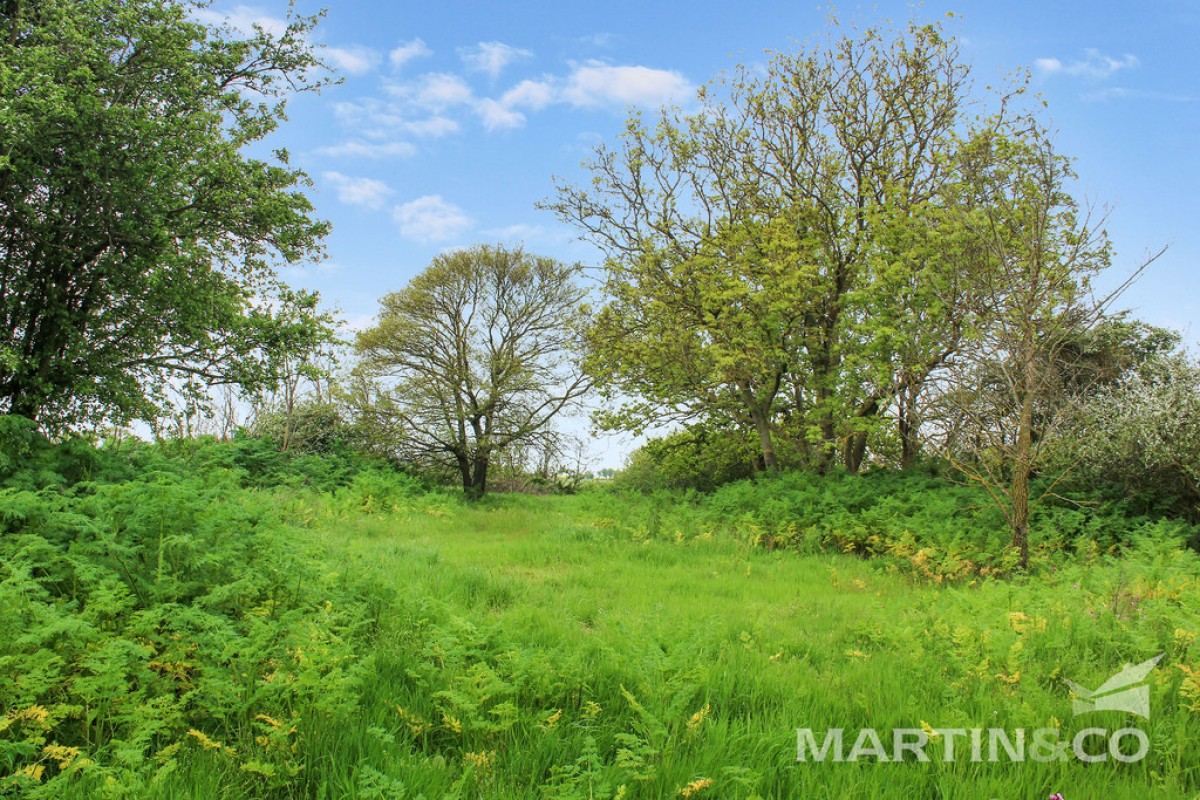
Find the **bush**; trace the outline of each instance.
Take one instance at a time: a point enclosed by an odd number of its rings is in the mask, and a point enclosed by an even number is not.
[[[758,452],[741,431],[694,426],[648,442],[629,456],[626,466],[615,478],[618,485],[645,492],[667,489],[692,489],[707,492],[729,482],[749,477],[754,473],[754,461]]]
[[[282,519],[277,495],[252,488],[261,475],[292,473],[300,482],[316,471],[309,460],[283,457],[251,440],[223,443],[206,440],[92,450],[77,441],[55,446],[19,420],[0,417],[0,475],[0,691],[0,771],[9,776],[0,794],[14,789],[31,797],[87,796],[91,786],[149,787],[197,759],[220,762],[256,797],[295,778],[305,766],[295,743],[337,721],[353,722],[372,636],[383,604],[365,584],[328,571],[328,557]],[[343,461],[330,471],[357,470],[344,491],[361,500],[371,487],[385,487],[389,497],[420,491],[413,479]],[[91,481],[74,479],[90,470]]]
[[[1167,513],[1184,516],[1193,521],[1200,519],[1200,364],[1178,355],[1158,358],[1129,378],[1077,403],[1069,413],[1066,428],[1054,452],[1055,467],[1068,473],[1074,486],[1106,489],[1110,496],[1124,497],[1145,513]]]

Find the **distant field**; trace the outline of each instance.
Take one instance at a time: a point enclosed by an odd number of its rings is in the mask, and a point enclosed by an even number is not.
[[[1194,558],[1151,553],[1136,564],[1071,567],[1027,581],[989,582],[975,588],[936,588],[890,573],[855,557],[766,552],[720,538],[641,542],[619,532],[628,499],[584,497],[500,497],[482,507],[364,517],[317,531],[344,558],[347,571],[368,571],[397,592],[397,609],[382,638],[364,709],[361,741],[333,748],[355,754],[371,771],[327,796],[530,798],[1048,798],[1188,798],[1200,796],[1200,698],[1191,668],[1197,666],[1197,572]],[[1065,762],[1035,762],[1030,746],[1019,764],[997,743],[999,763],[988,763],[988,739],[973,764],[967,733],[953,763],[944,763],[944,738],[925,745],[930,762],[889,763],[861,752],[857,763],[797,762],[797,729],[844,729],[846,757],[863,727],[877,729],[890,759],[893,728],[939,728],[1027,730],[1059,728],[1069,756]],[[1149,678],[1150,720],[1111,710],[1073,718],[1068,678],[1094,690],[1126,662],[1141,661],[1162,652],[1168,656]],[[1136,763],[1080,763],[1069,751],[1074,735],[1088,726],[1114,731],[1127,726],[1145,730],[1150,751]],[[1103,737],[1086,740],[1085,753],[1105,752]],[[1136,756],[1137,739],[1124,738],[1123,750]]]

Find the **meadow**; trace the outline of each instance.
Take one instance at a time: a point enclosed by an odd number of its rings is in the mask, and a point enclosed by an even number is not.
[[[1113,510],[1046,509],[1036,530],[1044,540],[1027,575],[982,560],[990,511],[970,490],[922,477],[784,478],[731,485],[711,495],[631,494],[601,488],[559,496],[498,495],[473,504],[403,473],[348,457],[284,456],[257,442],[183,442],[108,449],[52,446],[8,430],[8,454],[22,441],[22,458],[0,461],[3,565],[0,580],[0,796],[206,798],[968,798],[1194,798],[1200,791],[1200,565],[1187,540],[1193,529]],[[1063,743],[1088,727],[1144,730],[1149,749],[1137,762],[1045,760],[982,757],[973,760],[964,739],[953,762],[942,759],[946,729],[1056,730]],[[1073,717],[1071,681],[1096,689],[1122,667],[1165,653],[1148,678],[1150,719],[1112,710]],[[878,729],[887,754],[798,762],[797,729],[844,729],[847,756],[861,729]],[[928,761],[892,762],[891,730],[926,730]],[[1087,753],[1104,755],[1103,737],[1091,737]]]

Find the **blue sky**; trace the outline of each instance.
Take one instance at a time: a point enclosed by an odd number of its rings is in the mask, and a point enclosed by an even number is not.
[[[604,3],[548,2],[381,2],[377,0],[328,0],[329,10],[314,36],[344,80],[318,96],[298,95],[289,106],[290,120],[269,143],[287,148],[316,183],[311,194],[319,215],[333,223],[325,264],[286,271],[292,284],[319,290],[354,328],[369,324],[381,295],[400,288],[440,251],[479,242],[523,242],[531,252],[595,264],[596,253],[535,203],[553,193],[552,175],[576,182],[587,179],[579,164],[597,143],[617,137],[630,103],[652,109],[666,102],[687,102],[697,86],[738,63],[763,63],[767,51],[795,50],[824,30],[827,6],[816,3],[613,0]],[[1079,196],[1110,212],[1107,228],[1117,251],[1111,284],[1164,244],[1171,247],[1122,300],[1142,319],[1183,331],[1190,343],[1200,342],[1199,221],[1200,158],[1194,148],[1200,129],[1200,3],[1195,0],[996,0],[918,5],[887,0],[871,5],[838,5],[841,18],[869,22],[882,18],[943,20],[958,38],[979,90],[1027,67],[1059,134],[1059,150],[1076,158]],[[219,2],[203,13],[206,20],[275,26],[286,16],[287,0],[261,0],[252,4]],[[320,4],[299,0],[300,12],[314,12]]]

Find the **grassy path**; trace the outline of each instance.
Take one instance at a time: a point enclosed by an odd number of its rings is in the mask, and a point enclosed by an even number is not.
[[[331,796],[515,798],[1047,798],[1195,798],[1200,764],[1200,717],[1180,699],[1180,670],[1161,670],[1150,679],[1155,715],[1149,722],[1118,713],[1073,721],[1066,677],[1095,687],[1126,660],[1172,648],[1183,659],[1197,630],[1195,612],[1152,589],[1178,579],[1169,563],[1143,581],[1150,590],[1139,619],[1104,611],[1103,600],[1119,577],[1103,566],[1026,585],[999,583],[957,590],[921,585],[855,558],[763,552],[723,538],[639,541],[623,531],[621,503],[575,498],[500,498],[482,507],[364,517],[322,533],[345,557],[345,569],[368,570],[397,593],[398,612],[375,659],[363,736],[353,749],[381,777],[328,788]],[[895,763],[868,754],[855,763],[797,763],[797,729],[844,728],[847,755],[862,728],[876,728],[890,758],[893,728],[920,728],[1061,729],[1065,743],[1082,727],[1143,727],[1151,744],[1150,754],[1138,763],[1055,761],[988,761],[987,740],[977,763],[961,739],[956,761],[943,762],[943,738],[925,745],[931,761]]]

